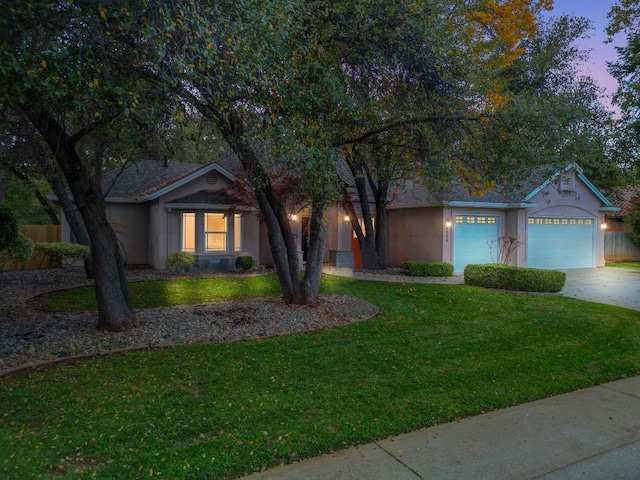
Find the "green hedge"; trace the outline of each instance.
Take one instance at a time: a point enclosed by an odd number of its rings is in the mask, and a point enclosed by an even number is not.
[[[243,255],[245,256],[241,256],[237,257],[235,264],[236,268],[243,270],[248,270],[252,268],[254,264],[254,262],[252,256],[248,255]]]
[[[407,274],[411,276],[452,276],[454,271],[454,265],[444,262],[428,262],[406,261],[401,265],[407,270]]]
[[[34,254],[39,256],[42,261],[48,254],[51,260],[53,266],[60,266],[66,263],[72,263],[78,260],[84,260],[88,258],[90,254],[89,247],[83,245],[61,242],[43,242],[34,244]]]
[[[464,274],[465,284],[490,288],[503,289],[515,291],[540,292],[559,292],[564,286],[566,279],[566,273],[558,271],[543,269],[525,268],[510,266],[502,264],[470,264],[465,267]]]

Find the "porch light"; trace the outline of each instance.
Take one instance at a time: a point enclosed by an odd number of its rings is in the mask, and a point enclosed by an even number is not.
[[[345,215],[344,217],[344,221],[345,223],[349,223],[350,222],[350,218],[349,215]]]
[[[600,227],[602,230],[606,230],[608,228],[608,224],[606,222],[602,222],[600,225]]]
[[[445,226],[446,228],[450,228],[452,225],[452,223],[450,219],[446,219],[445,222]]]
[[[290,220],[294,222],[296,222],[298,218],[296,214],[291,214],[290,216]]]

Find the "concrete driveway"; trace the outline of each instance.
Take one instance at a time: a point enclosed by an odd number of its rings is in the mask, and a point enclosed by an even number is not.
[[[560,293],[566,296],[583,300],[623,307],[640,311],[640,272],[629,269],[606,267],[592,269],[581,269],[565,270],[567,277],[565,286]]]

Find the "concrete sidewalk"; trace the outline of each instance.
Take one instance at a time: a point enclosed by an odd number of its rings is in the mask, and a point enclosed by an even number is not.
[[[577,479],[640,480],[640,376],[626,379],[521,405],[402,435],[248,476],[246,480],[344,480],[349,479],[394,480],[535,479],[556,480]]]

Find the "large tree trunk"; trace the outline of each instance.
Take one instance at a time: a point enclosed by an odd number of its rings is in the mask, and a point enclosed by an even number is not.
[[[91,248],[90,237],[81,215],[76,206],[70,198],[62,180],[57,173],[52,173],[48,179],[53,191],[57,196],[71,231],[78,243]],[[85,275],[88,280],[94,278],[91,254],[84,262]]]
[[[102,194],[99,174],[90,174],[76,151],[76,143],[87,130],[75,136],[70,136],[51,114],[43,110],[31,110],[24,108],[25,113],[44,138],[54,154],[55,159],[65,177],[74,197],[74,201],[81,215],[90,237],[92,262],[95,279],[95,288],[99,314],[98,330],[117,332],[132,328],[136,323],[135,316],[130,306],[123,261],[120,255],[116,237],[106,217],[106,209]]]
[[[299,304],[310,304],[315,302],[318,296],[322,271],[322,261],[324,253],[324,233],[322,220],[326,203],[320,199],[316,199],[312,205],[308,252],[306,270],[303,277],[298,260],[298,252],[294,234],[291,227],[285,205],[278,196],[268,175],[252,147],[246,139],[241,119],[232,112],[225,116],[214,114],[221,133],[238,157],[252,186],[267,227],[270,248],[281,288],[282,298],[286,303]]]
[[[384,270],[387,266],[387,223],[386,200],[388,193],[388,184],[383,182],[375,183],[370,177],[366,177],[362,164],[353,155],[347,162],[355,182],[364,227],[363,231],[351,196],[345,186],[343,205],[349,216],[360,247],[363,268],[371,270]],[[366,186],[368,181],[374,196],[376,207],[375,218],[376,222],[374,227],[369,200],[369,196]]]

